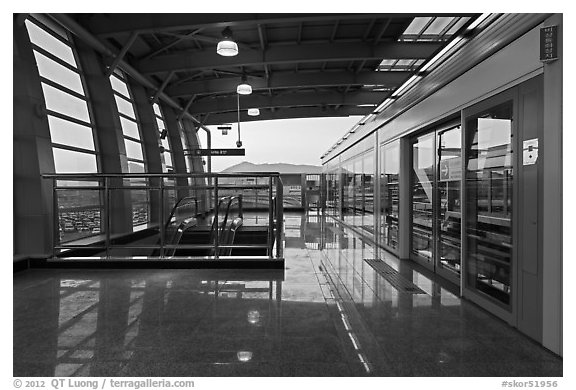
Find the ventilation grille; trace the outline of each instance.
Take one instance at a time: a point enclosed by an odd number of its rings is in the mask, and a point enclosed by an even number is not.
[[[397,290],[401,292],[412,294],[426,294],[426,292],[421,289],[416,285],[400,275],[396,270],[380,259],[363,259],[368,264],[380,275],[387,281]]]

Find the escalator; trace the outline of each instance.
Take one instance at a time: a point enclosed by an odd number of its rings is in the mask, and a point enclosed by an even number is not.
[[[182,210],[185,199],[180,200],[173,208],[165,227],[165,239],[164,243],[167,247],[164,253],[165,257],[185,257],[224,256],[267,256],[269,249],[268,227],[264,226],[245,225],[242,207],[242,195],[235,196],[226,196],[219,199],[217,207],[210,215],[204,216],[194,212],[190,213]],[[230,245],[242,245],[242,248],[231,248]]]

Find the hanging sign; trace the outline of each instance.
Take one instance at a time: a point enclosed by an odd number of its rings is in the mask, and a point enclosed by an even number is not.
[[[245,149],[235,148],[237,149],[193,149],[190,151],[192,156],[245,156]]]
[[[545,62],[555,61],[558,57],[558,26],[550,26],[548,27],[544,27],[540,29],[540,61]]]

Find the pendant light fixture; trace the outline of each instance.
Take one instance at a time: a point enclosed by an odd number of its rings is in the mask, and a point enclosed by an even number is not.
[[[232,32],[230,28],[226,27],[222,32],[223,39],[217,45],[217,53],[220,55],[229,57],[230,56],[236,56],[239,52],[237,44],[233,41],[232,36]]]
[[[243,95],[248,95],[252,93],[252,88],[247,82],[247,80],[245,74],[242,78],[241,85],[240,83],[237,87],[237,93]]]

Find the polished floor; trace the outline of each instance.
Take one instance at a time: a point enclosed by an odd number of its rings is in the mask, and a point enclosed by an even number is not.
[[[503,322],[471,303],[456,297],[453,289],[421,271],[362,240],[355,233],[317,215],[286,214],[286,271],[146,270],[32,270],[14,274],[14,376],[410,376],[562,376],[562,360]],[[374,271],[368,259],[382,259],[394,277],[384,277]]]

